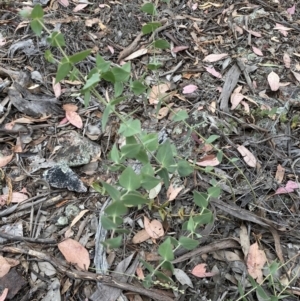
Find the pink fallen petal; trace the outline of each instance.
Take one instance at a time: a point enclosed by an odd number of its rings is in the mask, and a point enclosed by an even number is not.
[[[89,5],[87,4],[78,4],[73,10],[73,12],[77,12],[83,9],[87,6]]]
[[[295,12],[295,3],[293,6],[287,9],[288,14],[293,15]]]
[[[288,181],[285,187],[281,187],[276,190],[275,194],[285,194],[293,192],[295,189],[299,189],[300,188],[298,183],[297,183],[293,181]]]
[[[189,86],[185,86],[183,89],[183,94],[188,94],[192,93],[198,89],[198,87],[194,85],[187,85]]]
[[[185,50],[189,48],[188,46],[177,46],[173,48],[172,51],[174,53],[175,53]]]
[[[259,48],[252,46],[252,49],[255,54],[259,56],[263,56],[263,54],[261,50]]]
[[[205,67],[206,71],[208,72],[217,78],[220,78],[221,80],[222,76],[222,75],[212,67]]]

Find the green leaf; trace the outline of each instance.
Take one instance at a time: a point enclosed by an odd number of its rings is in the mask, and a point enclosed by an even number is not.
[[[151,164],[149,163],[146,164],[142,166],[144,167],[141,168],[141,173],[143,177],[145,175],[154,176],[154,170]]]
[[[202,193],[200,193],[194,190],[193,193],[194,201],[196,204],[197,205],[202,208],[207,208],[208,204],[208,202],[209,196],[205,193],[200,192]]]
[[[158,149],[157,156],[156,156],[160,164],[165,168],[171,173],[173,173],[176,169],[175,161],[174,159],[172,150],[171,145],[169,140],[167,140],[162,144],[160,145]]]
[[[104,186],[103,188],[100,184],[99,186],[99,183],[94,183],[93,182],[92,187],[94,190],[102,195],[106,194],[105,193],[105,191]]]
[[[132,191],[122,196],[121,200],[124,202],[125,206],[136,206],[146,204],[150,201],[144,197],[143,196],[143,195],[136,191]]]
[[[212,212],[207,209],[206,210],[206,211],[200,215],[199,216],[195,216],[193,217],[194,221],[197,225],[208,224],[213,222],[213,216]]]
[[[52,32],[50,36],[47,38],[47,42],[51,44],[49,45],[56,47],[61,46],[61,47],[65,46],[65,42],[64,37],[60,32],[53,31],[55,32]]]
[[[107,124],[110,113],[113,112],[114,108],[114,106],[112,106],[109,104],[107,104],[104,110],[102,117],[102,129],[104,130],[106,128],[106,124]]]
[[[170,45],[166,40],[162,39],[157,39],[159,40],[155,40],[153,44],[154,47],[161,49],[169,49],[170,47]]]
[[[86,108],[87,108],[90,102],[91,96],[91,94],[89,90],[88,90],[84,92],[84,104]]]
[[[117,233],[124,234],[128,234],[131,232],[127,229],[115,229],[114,232]]]
[[[147,150],[152,152],[153,151],[157,150],[158,146],[159,146],[158,139],[158,134],[156,133],[152,133],[144,135],[141,138],[141,140],[143,144]]]
[[[93,87],[99,83],[100,79],[100,75],[97,73],[96,73],[92,75],[86,82],[83,88],[81,89],[83,90],[87,90]]]
[[[173,273],[174,273],[174,267],[172,263],[168,261],[164,261],[166,262],[163,262],[162,266],[161,264],[162,269],[170,271]],[[169,281],[170,283],[170,280]]]
[[[207,140],[206,138],[206,143],[209,144],[213,142],[219,138],[221,136],[215,135],[211,135]]]
[[[145,3],[141,8],[142,11],[149,14],[153,16],[157,15],[156,8],[152,3]]]
[[[130,76],[130,72],[126,71],[123,65],[122,68],[118,67],[113,67],[111,70],[111,71],[113,74],[116,82],[124,82],[128,80]]]
[[[157,173],[161,178],[163,180],[166,187],[167,189],[169,186],[170,182],[169,178],[169,174],[166,168],[163,168],[158,171],[157,172]]]
[[[123,90],[124,86],[122,82],[115,82],[114,87],[114,96],[116,97],[120,96],[123,92]]]
[[[147,154],[145,150],[141,148],[141,149],[137,155],[136,154],[136,159],[140,161],[141,163],[145,164],[149,163],[149,159]]]
[[[177,164],[177,166],[178,172],[181,177],[184,177],[190,175],[194,170],[192,166],[191,167],[190,163],[185,160],[179,160]]]
[[[196,248],[199,244],[199,242],[195,240],[188,237],[181,236],[179,239],[179,242],[181,246],[188,250],[192,250]]]
[[[109,230],[117,229],[118,225],[113,222],[110,218],[106,216],[102,216],[101,219],[101,223],[104,229]]]
[[[109,184],[103,181],[101,181],[102,184],[105,189],[112,199],[116,201],[120,200],[121,195],[119,191],[119,190],[116,189],[116,188]]]
[[[57,83],[66,77],[71,69],[72,69],[72,64],[64,59],[59,63],[55,82]]]
[[[143,176],[142,174],[142,179],[141,183],[143,188],[147,190],[150,190],[157,186],[160,182],[160,179],[158,179],[155,177],[148,174],[144,174]]]
[[[73,63],[74,64],[75,64],[85,59],[91,52],[91,50],[85,50],[80,52],[79,52],[71,56],[69,56],[69,61]]]
[[[72,81],[79,80],[80,76],[79,78],[79,71],[74,65],[73,68],[70,74],[69,75],[69,80]]]
[[[174,283],[172,279],[166,275],[159,271],[155,271],[155,275],[161,282],[165,282],[173,284]]]
[[[148,69],[153,71],[157,70],[162,67],[162,63],[158,62],[154,62],[156,63],[151,63],[147,65],[147,67]]]
[[[19,10],[19,15],[23,18],[25,19],[29,19],[31,15],[31,11],[28,9],[24,9],[20,11]]]
[[[96,65],[99,70],[103,73],[107,72],[108,71],[110,66],[110,62],[105,61],[99,54],[97,54],[96,59]]]
[[[38,36],[40,36],[43,29],[43,20],[41,19],[35,19],[31,21],[30,24],[32,31]]]
[[[143,283],[142,281],[144,287],[146,288],[150,288],[153,284],[153,281],[150,274],[148,275],[145,277],[144,276]]]
[[[177,112],[176,112],[172,119],[172,120],[176,122],[178,121],[182,121],[188,118],[188,115],[186,110],[181,110]]]
[[[172,248],[172,246],[170,238],[168,238],[159,246],[158,251],[159,255],[164,259],[162,260],[171,261],[174,259],[174,254]]]
[[[115,249],[120,247],[122,243],[122,236],[117,236],[117,237],[110,239],[105,240],[102,244],[107,247],[111,249]]]
[[[141,83],[142,82],[135,80],[137,81],[133,81],[131,85],[131,89],[135,95],[139,95],[143,93],[147,90],[147,87]]]
[[[121,163],[120,156],[120,154],[117,148],[116,144],[114,144],[111,150],[110,154],[110,158],[113,162],[118,164]]]
[[[114,99],[113,99],[108,103],[111,105],[116,105],[120,103],[124,100],[126,99],[125,95],[124,97],[118,97]]]
[[[209,189],[207,190],[210,197],[218,198],[219,197],[221,193],[221,189],[218,187],[209,187],[211,188],[207,188]]]
[[[187,224],[187,230],[191,232],[192,233],[196,232],[195,231],[195,224],[194,220],[192,216],[191,215]]]
[[[223,158],[223,153],[220,149],[220,151],[218,151],[217,156],[218,161],[221,163]]]
[[[261,286],[257,286],[256,288],[256,292],[258,296],[262,298],[264,300],[269,301],[269,297],[268,295]],[[259,300],[261,300],[260,298]]]
[[[126,137],[135,135],[141,132],[141,124],[139,120],[130,118],[129,120],[126,120],[126,122],[121,124],[120,128],[118,133],[121,134]]]
[[[54,59],[53,55],[50,50],[47,49],[44,54],[45,59],[49,62],[51,63],[55,63],[55,59]]]
[[[274,261],[270,264],[269,269],[269,271],[272,276],[274,277],[277,272],[278,272],[280,264],[278,262]]]
[[[101,73],[101,78],[102,78],[107,81],[113,83],[117,82],[116,81],[114,74],[110,71],[105,72]]]
[[[140,260],[148,271],[151,273],[155,270],[154,269],[152,266],[153,265],[151,265],[147,262],[142,259],[140,259]]]
[[[122,173],[119,179],[119,182],[123,188],[127,189],[129,191],[133,191],[141,187],[141,175],[137,175],[134,171],[129,165]]]
[[[114,201],[108,206],[107,206],[105,210],[104,210],[106,214],[114,218],[115,217],[119,217],[127,213],[127,208],[123,203],[123,202],[118,201]]]
[[[43,18],[44,14],[42,7],[40,4],[37,4],[37,6],[36,4],[31,12],[30,18],[31,17],[33,19],[39,19]]]
[[[143,34],[147,34],[151,33],[157,29],[157,28],[161,27],[161,23],[157,22],[150,22],[148,23],[142,27],[142,32]]]
[[[129,158],[135,158],[138,153],[139,153],[141,149],[141,145],[139,144],[125,144],[121,149],[121,153],[124,157]]]

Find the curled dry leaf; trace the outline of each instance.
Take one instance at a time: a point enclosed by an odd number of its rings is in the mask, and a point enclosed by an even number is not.
[[[152,104],[158,104],[158,102],[162,99],[165,101],[169,100],[168,93],[165,93],[171,89],[171,84],[170,82],[166,82],[155,86],[153,86],[150,93],[149,98],[149,103]]]
[[[142,230],[136,233],[132,239],[132,243],[137,244],[141,243],[145,241],[150,238],[150,236],[145,229]]]
[[[68,262],[75,264],[77,267],[83,270],[88,270],[88,269],[90,265],[90,260],[88,251],[78,242],[72,239],[69,238],[65,240],[58,244],[58,247],[60,251]]]
[[[151,238],[157,239],[158,238],[163,236],[164,234],[164,230],[162,224],[157,220],[152,220],[150,223],[150,221],[145,215],[144,218],[144,225],[145,229]]]
[[[267,261],[265,253],[263,250],[259,250],[258,244],[256,243],[255,243],[250,246],[246,264],[247,264],[248,271],[251,277],[252,276],[255,280],[256,278],[258,283],[262,283],[263,279],[263,274],[262,270],[264,266]]]
[[[233,92],[230,98],[231,104],[232,104],[231,109],[232,110],[233,110],[239,105],[242,100],[243,100],[244,96],[242,93],[240,93],[242,89],[242,86],[238,86]]]
[[[199,264],[194,267],[191,273],[195,276],[200,278],[211,277],[215,275],[215,273],[211,272],[206,272],[206,264],[202,263],[204,264]]]
[[[240,144],[237,148],[238,152],[242,155],[245,162],[248,166],[255,168],[257,163],[257,161],[255,157],[245,146],[241,145]]]
[[[217,78],[220,78],[221,80],[222,76],[220,72],[219,74],[218,70],[217,72],[214,67],[205,67],[206,71],[208,72]]]
[[[220,163],[215,155],[208,155],[202,158],[197,162],[196,161],[196,165],[204,167],[209,166],[216,166],[220,164]],[[189,162],[193,163],[193,161],[189,160]]]

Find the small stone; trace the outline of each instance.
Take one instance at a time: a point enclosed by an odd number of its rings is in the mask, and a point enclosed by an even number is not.
[[[61,163],[61,164],[56,165],[49,169],[50,170],[45,171],[43,175],[45,179],[52,187],[61,188],[66,188],[71,191],[81,192],[85,192],[88,190],[87,189],[78,177],[65,163]]]

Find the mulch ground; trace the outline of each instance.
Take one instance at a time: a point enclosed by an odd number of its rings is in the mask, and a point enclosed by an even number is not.
[[[119,120],[112,114],[106,129],[101,129],[101,119],[104,107],[93,98],[87,108],[79,94],[82,83],[63,80],[58,87],[53,84],[57,67],[45,60],[44,53],[49,48],[46,32],[37,38],[30,28],[29,22],[21,18],[18,12],[29,4],[18,1],[0,1],[0,217],[0,291],[10,300],[164,300],[237,300],[246,293],[244,300],[270,300],[271,296],[285,295],[282,300],[297,300],[300,293],[299,231],[300,117],[300,37],[299,10],[294,1],[183,1],[159,2],[157,20],[164,24],[156,34],[172,46],[154,55],[163,66],[154,73],[146,68],[153,58],[152,52],[130,59],[133,79],[144,77],[151,91],[141,96],[125,91],[126,100],[116,108],[124,115],[131,114],[142,122],[142,128],[150,132],[165,133],[178,149],[180,155],[204,168],[179,181],[182,188],[168,208],[169,216],[162,222],[167,235],[177,238],[182,234],[180,212],[188,215],[192,210],[193,190],[206,191],[216,179],[221,190],[221,197],[211,200],[209,207],[214,216],[214,221],[201,229],[198,247],[192,251],[178,250],[173,261],[178,276],[172,276],[178,290],[185,290],[184,295],[158,284],[151,289],[144,288],[136,276],[143,277],[143,267],[138,260],[142,258],[155,266],[159,259],[157,249],[162,241],[148,240],[142,243],[134,243],[131,238],[142,229],[143,217],[161,220],[160,215],[147,207],[129,212],[124,224],[131,234],[125,234],[122,247],[108,252],[99,245],[110,234],[103,235],[99,218],[109,198],[92,189],[92,184],[101,181],[115,182],[120,174],[109,171],[109,153],[114,143],[120,146],[121,138],[118,134]],[[129,55],[148,46],[151,41],[150,35],[139,35],[143,25],[152,19],[140,9],[144,1],[93,1],[75,12],[76,2],[52,1],[44,4],[44,22],[48,29],[59,31],[64,35],[66,43],[64,50],[68,55],[87,49],[92,49],[91,55],[75,66],[85,75],[95,66],[96,53],[114,64],[121,64]],[[156,115],[156,107],[151,101],[151,92],[157,84],[157,80],[170,84],[172,109],[185,109],[189,115],[187,122],[196,132],[188,132],[181,123],[172,123],[169,109],[164,105]],[[270,274],[267,267],[274,263],[279,263],[275,273],[261,284],[268,297],[263,298],[249,281],[248,274],[259,280]],[[215,144],[229,159],[237,158],[234,165],[227,161],[218,162],[216,152],[197,135],[207,138],[212,135],[220,136]],[[113,93],[112,86],[102,81],[95,89],[105,98]],[[82,254],[88,254],[89,262],[82,261],[81,269],[70,262],[79,262]],[[194,267],[205,263],[207,271],[197,276]],[[167,197],[163,187],[156,197],[157,203]],[[215,177],[204,171],[206,165],[212,165]],[[59,50],[50,48],[55,58],[61,58]],[[265,268],[259,267],[259,259],[266,258]],[[77,115],[70,113],[76,107]],[[65,243],[69,237],[73,243]],[[83,271],[89,263],[89,271]],[[105,275],[101,268],[109,270]]]

